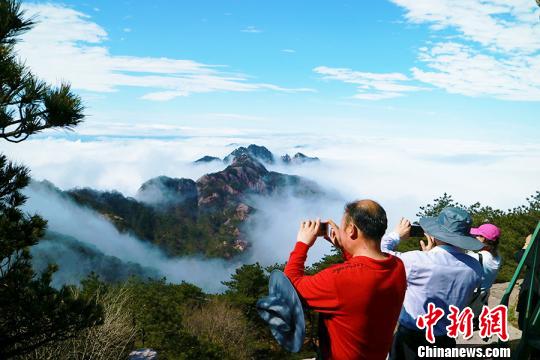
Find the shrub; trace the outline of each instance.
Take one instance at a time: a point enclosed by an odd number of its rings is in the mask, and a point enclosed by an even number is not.
[[[183,324],[187,332],[197,337],[199,340],[213,344],[225,350],[236,359],[250,359],[253,352],[252,346],[254,341],[252,328],[241,310],[234,307],[226,301],[216,298],[211,300],[203,306],[199,308],[185,309],[183,317]]]
[[[108,288],[100,287],[96,293],[97,302],[102,305],[104,312],[104,324],[81,331],[74,337],[68,340],[53,343],[35,350],[21,359],[51,360],[55,359],[100,360],[126,358],[131,350],[136,333],[136,329],[127,305],[133,300],[133,293],[126,285]]]

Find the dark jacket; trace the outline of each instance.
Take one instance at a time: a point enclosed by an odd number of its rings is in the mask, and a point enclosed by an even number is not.
[[[516,309],[519,313],[518,322],[519,328],[523,330],[523,323],[526,310],[527,303],[532,275],[533,273],[533,253],[525,260],[526,270],[523,282],[521,286],[520,291],[518,297],[518,303]],[[540,283],[539,281],[540,273],[538,270],[540,267],[540,259],[537,259],[537,268],[535,276],[535,281],[533,285],[534,293],[533,291],[531,304],[533,309],[535,308],[539,298],[540,294]],[[525,252],[525,249],[521,249],[514,254],[515,262],[520,262]]]

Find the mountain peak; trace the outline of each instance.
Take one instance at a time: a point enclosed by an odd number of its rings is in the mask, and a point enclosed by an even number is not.
[[[281,157],[282,162],[286,164],[299,164],[307,162],[313,162],[320,161],[320,159],[316,157],[310,157],[302,153],[298,152],[292,158],[287,154]]]
[[[171,205],[181,203],[192,203],[196,204],[198,195],[197,191],[196,184],[193,180],[184,178],[172,178],[165,176],[158,176],[147,181],[141,185],[137,193],[137,199],[141,201],[152,205],[163,204]]]
[[[233,200],[233,203],[246,192],[267,193],[267,186],[265,179],[269,172],[260,161],[247,154],[241,154],[233,158],[232,163],[223,170],[215,173],[207,174],[197,180],[197,185],[199,193],[199,205],[206,206],[212,206],[216,205],[223,206]]]
[[[248,155],[255,159],[267,164],[272,164],[275,162],[274,155],[266,147],[252,144],[247,147],[247,148],[242,146],[236,149],[224,158],[225,162],[229,163],[233,162],[235,158],[239,157],[242,155]]]
[[[264,146],[254,144],[250,144],[248,147],[242,146],[238,147],[222,159],[227,164],[231,164],[243,156],[247,156],[266,165],[271,165],[276,163],[276,159],[273,153]],[[312,162],[321,161],[316,157],[311,157],[299,152],[291,157],[288,153],[278,158],[284,164],[291,165],[302,164],[308,162]],[[206,155],[193,162],[196,164],[207,163],[215,161],[222,161],[219,158]]]
[[[206,155],[194,161],[194,164],[209,163],[209,162],[218,161],[222,161],[221,159],[217,157],[211,156]]]
[[[228,167],[243,167],[250,168],[256,171],[260,175],[265,175],[268,171],[262,163],[256,158],[248,154],[242,154],[242,155],[235,157],[232,162]]]

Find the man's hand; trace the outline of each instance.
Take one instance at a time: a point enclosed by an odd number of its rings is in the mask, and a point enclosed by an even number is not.
[[[411,224],[409,220],[402,217],[396,226],[394,230],[399,236],[400,240],[402,240],[406,239],[410,237]]]
[[[433,236],[426,234],[425,235],[425,236],[427,240],[427,244],[422,240],[421,239],[420,243],[422,250],[426,252],[431,250],[432,249],[436,246],[435,242],[435,238]]]
[[[297,235],[297,242],[303,242],[309,246],[313,245],[317,237],[319,231],[320,225],[320,218],[315,221],[309,220],[304,221],[300,224],[300,228]]]
[[[532,234],[530,234],[526,237],[525,242],[523,246],[523,249],[526,249],[529,245],[532,238]]]
[[[327,222],[328,223],[330,227],[328,235],[325,235],[324,238],[328,241],[332,243],[335,247],[342,250],[343,249],[339,238],[339,228],[333,221],[329,219]]]

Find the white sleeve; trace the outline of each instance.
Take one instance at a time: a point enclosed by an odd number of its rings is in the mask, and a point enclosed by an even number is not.
[[[389,253],[395,256],[400,257],[401,257],[401,253],[393,250],[396,248],[400,241],[399,235],[397,232],[393,231],[391,232],[386,234],[382,237],[381,242],[381,251],[384,252]]]
[[[381,241],[381,251],[394,255],[402,260],[406,271],[407,280],[412,282],[415,276],[416,276],[415,267],[420,261],[420,263],[424,260],[425,254],[421,251],[416,251],[398,252],[394,250],[400,242],[399,234],[393,231],[389,233],[384,235]]]

